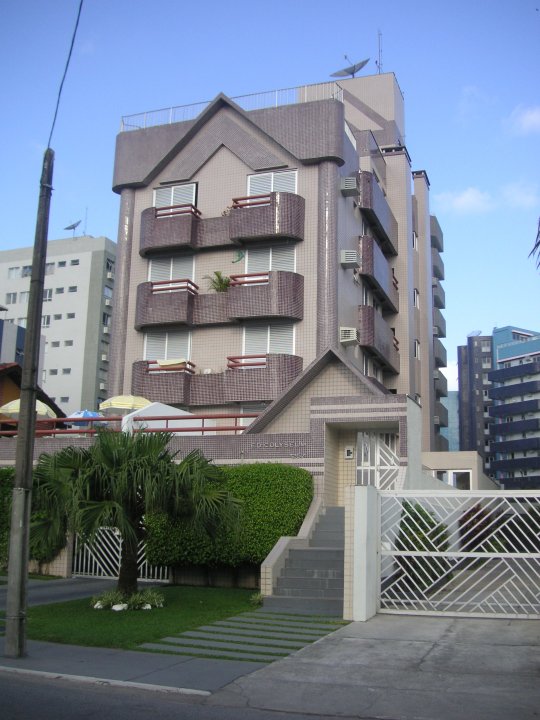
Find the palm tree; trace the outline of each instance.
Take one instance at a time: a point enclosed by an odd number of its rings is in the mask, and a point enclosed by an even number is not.
[[[231,281],[230,277],[225,275],[220,271],[214,271],[213,276],[205,275],[204,278],[209,280],[209,288],[217,292],[225,292],[229,289]]]
[[[137,553],[139,542],[145,538],[144,516],[158,511],[187,523],[199,524],[211,535],[219,526],[232,521],[239,505],[226,490],[222,471],[212,464],[196,449],[177,464],[168,448],[170,433],[129,433],[100,430],[93,446],[89,448],[69,447],[53,455],[44,454],[40,457],[35,473],[35,499],[42,519],[32,524],[33,539],[56,543],[70,531],[92,541],[101,527],[116,527],[122,538],[122,543],[118,590],[127,595],[137,591]]]
[[[535,256],[536,254],[537,267],[540,267],[540,218],[539,218],[537,235],[535,243],[529,255],[530,256]]]

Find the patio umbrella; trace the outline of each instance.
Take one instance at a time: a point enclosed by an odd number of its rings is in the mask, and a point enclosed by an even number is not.
[[[0,407],[0,414],[12,417],[17,417],[20,413],[20,399],[15,399],[1,406]],[[51,418],[56,418],[56,415],[52,409],[44,403],[36,399],[36,413],[37,417],[44,418],[46,417]]]
[[[104,417],[102,413],[97,412],[86,409],[71,413],[68,419],[66,420],[70,420],[74,418],[79,418],[83,421],[72,423],[73,425],[80,426],[85,426],[89,424],[83,420],[95,418],[100,418]],[[100,422],[98,426],[103,425]]]
[[[141,396],[125,395],[119,395],[107,399],[99,405],[99,410],[126,410],[130,412],[141,409],[151,404],[151,401]]]

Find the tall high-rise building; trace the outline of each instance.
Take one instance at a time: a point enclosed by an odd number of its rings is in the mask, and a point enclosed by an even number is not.
[[[107,381],[116,253],[116,244],[105,237],[82,236],[66,239],[49,241],[47,248],[41,329],[45,344],[41,374],[38,383],[66,414],[85,408],[93,409],[108,396]],[[2,292],[0,300],[6,309],[4,321],[25,327],[28,303],[33,247],[26,247],[0,251],[0,272]]]
[[[114,189],[121,196],[117,276],[109,394],[131,393],[200,413],[258,412],[280,397],[294,379],[329,348],[338,348],[359,371],[392,393],[410,395],[422,407],[422,446],[426,451],[448,448],[439,430],[446,425],[446,381],[439,369],[447,365],[444,345],[443,234],[429,210],[429,180],[425,170],[413,171],[405,142],[403,95],[393,74],[381,74],[257,95],[259,106],[253,107],[253,96],[230,99],[220,94],[213,102],[125,118],[116,146]]]

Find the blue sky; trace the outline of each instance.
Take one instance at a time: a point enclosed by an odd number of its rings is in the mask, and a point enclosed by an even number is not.
[[[515,325],[540,331],[540,274],[528,254],[535,240],[540,204],[540,0],[456,0],[444,3],[436,0],[333,0],[275,0],[271,4],[252,1],[183,3],[178,0],[85,0],[76,42],[51,145],[55,152],[54,185],[48,238],[71,237],[64,227],[80,219],[79,231],[117,239],[118,198],[111,190],[115,139],[122,115],[211,99],[220,92],[233,96],[324,81],[345,63],[345,53],[353,61],[372,58],[361,74],[376,73],[379,30],[382,34],[382,71],[395,73],[406,103],[406,141],[414,170],[426,169],[431,185],[431,207],[444,232],[448,373],[450,388],[455,387],[457,347],[473,329],[490,335],[494,326]],[[78,0],[2,0],[0,4],[0,53],[2,108],[0,115],[3,167],[0,179],[0,249],[33,245],[41,165],[78,7]]]

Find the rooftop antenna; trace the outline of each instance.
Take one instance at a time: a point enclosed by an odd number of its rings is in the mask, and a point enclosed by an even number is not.
[[[378,69],[378,74],[381,74],[383,65],[382,60],[382,33],[379,29],[378,34],[378,60],[376,61],[376,65]]]
[[[64,230],[73,230],[73,236],[74,238],[75,230],[78,226],[80,224],[81,220],[79,220],[74,223],[65,227]]]
[[[344,55],[344,57],[350,65],[342,69],[331,74],[331,77],[346,77],[350,75],[354,78],[356,73],[360,70],[369,62],[369,58],[353,65],[347,55]]]

